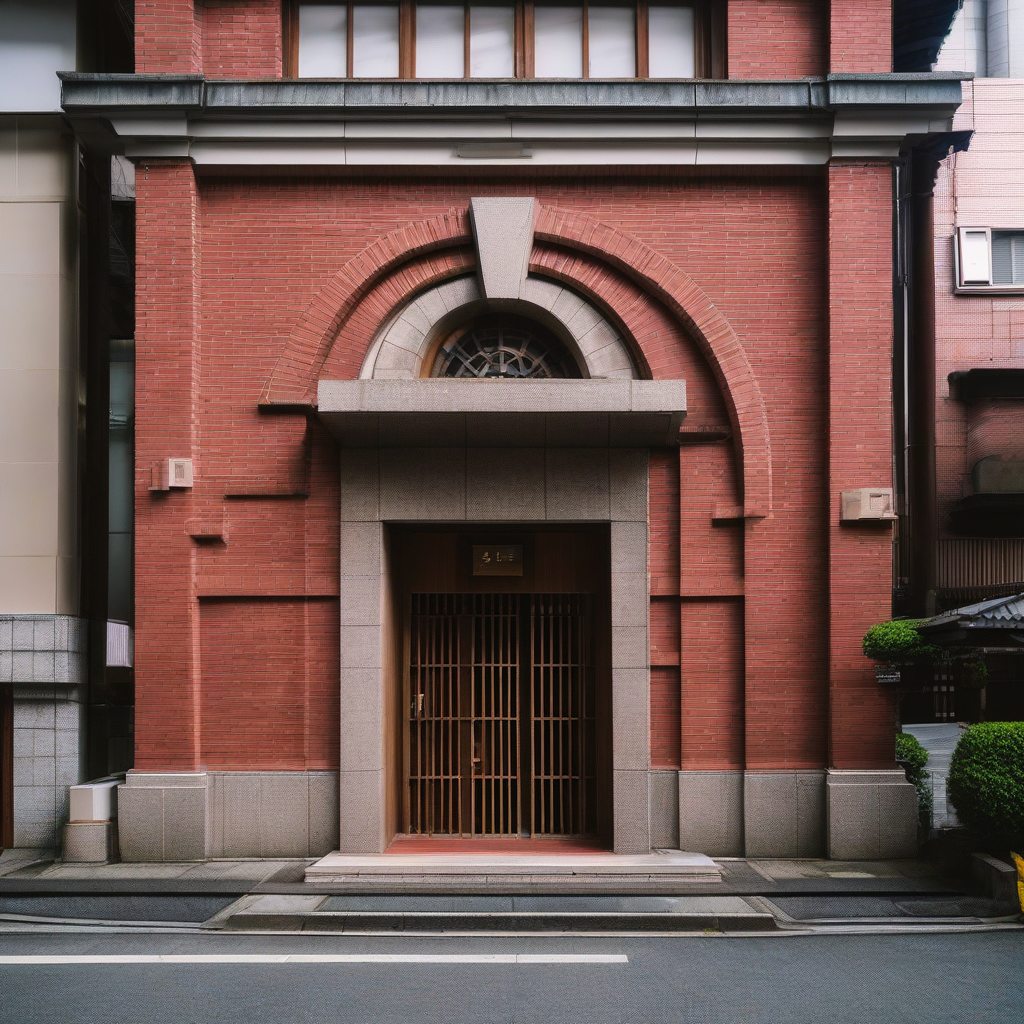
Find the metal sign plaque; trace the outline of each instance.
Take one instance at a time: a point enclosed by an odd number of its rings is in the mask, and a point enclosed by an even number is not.
[[[473,545],[473,576],[523,576],[523,545]]]

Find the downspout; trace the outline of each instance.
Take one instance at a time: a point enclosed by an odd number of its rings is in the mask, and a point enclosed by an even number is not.
[[[909,543],[910,603],[901,611],[915,615],[934,615],[938,549],[938,523],[936,477],[936,379],[934,189],[939,165],[951,152],[966,151],[973,133],[968,130],[935,135],[910,149],[906,158],[909,211],[906,230],[908,284],[904,292],[907,304],[904,335],[907,397],[906,407],[906,507],[901,513],[901,543]]]

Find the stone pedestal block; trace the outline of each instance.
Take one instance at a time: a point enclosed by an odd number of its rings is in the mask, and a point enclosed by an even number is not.
[[[209,858],[300,858],[321,856],[339,847],[339,793],[337,772],[257,772],[143,773],[132,771],[118,791],[121,858],[126,861],[191,861]]]
[[[828,857],[841,860],[910,858],[916,856],[918,811],[916,789],[908,782],[902,770],[884,771],[851,771],[829,770],[826,781],[828,834]]]

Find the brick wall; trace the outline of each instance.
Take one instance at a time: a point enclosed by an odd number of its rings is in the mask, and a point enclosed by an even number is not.
[[[727,12],[727,34],[728,78],[781,79],[824,75],[828,69],[828,7],[820,0],[730,0]]]
[[[203,72],[209,78],[278,78],[282,73],[282,0],[205,0],[202,6],[203,53]]]
[[[208,769],[318,770],[338,767],[338,645],[339,623],[335,601],[297,600],[234,599],[201,601],[201,763]]]
[[[886,73],[892,71],[892,0],[831,0],[831,35],[830,72],[835,73]]]

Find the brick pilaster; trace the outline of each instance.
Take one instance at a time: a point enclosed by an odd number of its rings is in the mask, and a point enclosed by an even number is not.
[[[202,71],[201,30],[202,9],[191,0],[135,0],[135,69],[137,73],[197,73]]]
[[[166,457],[195,457],[196,392],[198,384],[199,243],[197,186],[190,163],[142,163],[136,168],[137,214],[136,413],[136,768],[147,770],[195,770],[199,765],[199,688],[197,608],[193,592],[193,544],[186,532],[186,521],[193,509],[192,491],[150,492],[151,464]]]
[[[831,0],[830,69],[832,73],[887,73],[892,71],[892,0]]]
[[[834,768],[893,768],[893,693],[875,683],[872,665],[861,653],[861,637],[871,625],[891,617],[892,535],[890,524],[840,524],[840,494],[843,489],[892,485],[892,352],[893,330],[892,279],[892,171],[888,163],[842,163],[829,166],[829,358],[830,372],[829,449],[830,678],[830,763]]]

